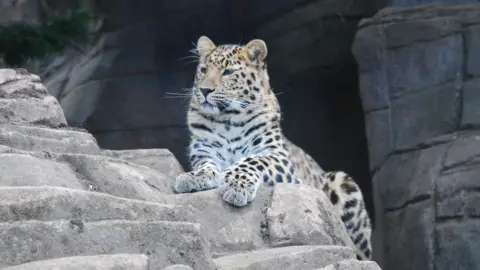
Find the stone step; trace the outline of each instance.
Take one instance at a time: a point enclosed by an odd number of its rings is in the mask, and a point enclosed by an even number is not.
[[[27,154],[5,153],[0,153],[0,186],[43,186],[41,185],[64,187],[75,189],[83,189],[81,182],[77,179],[76,174],[72,171],[70,167],[65,164],[59,163],[51,160],[38,158]]]
[[[321,268],[315,269],[318,270],[381,270],[381,269],[376,262],[372,261],[368,261],[348,260],[342,260],[344,261],[337,262],[326,266]]]
[[[63,153],[89,154],[98,155],[101,153],[94,136],[88,133],[65,129],[56,129],[34,126],[24,126],[3,124],[5,125],[0,125],[0,144],[21,150],[32,151],[43,151]]]
[[[106,156],[120,159],[128,161],[132,163],[148,167],[164,174],[173,179],[175,179],[180,173],[184,171],[181,165],[171,151],[167,149],[136,149],[132,150],[101,150],[102,155]]]
[[[102,156],[78,154],[62,154],[57,156],[56,160],[67,164],[74,169],[77,175],[82,181],[83,185],[89,190],[93,190],[121,197],[144,200],[165,202],[165,194],[173,194],[173,189],[171,184],[172,180],[164,174],[146,167],[138,165],[119,159]]]
[[[52,186],[101,192],[120,197],[166,203],[169,199],[169,194],[173,194],[172,185],[173,180],[162,173],[149,168],[118,159],[97,155],[73,154],[45,153],[20,150],[5,146],[0,146],[0,186]]]
[[[178,264],[176,265],[174,265],[168,266],[162,269],[163,270],[192,270],[192,268],[190,266]]]
[[[116,219],[135,220],[178,221],[193,221],[192,211],[188,211],[186,208],[176,205],[166,205],[138,200],[128,199],[112,196],[107,194],[64,188],[40,186],[42,187],[0,187],[0,222],[27,220],[34,220],[49,221],[62,219],[69,220],[74,220],[95,221]]]
[[[33,270],[31,269],[40,270],[85,270],[89,269],[102,270],[148,270],[148,258],[146,255],[138,254],[115,254],[113,255],[80,256],[65,257],[63,258],[37,261],[4,268],[4,270]]]
[[[280,269],[285,270],[311,270],[331,264],[340,261],[347,259],[354,259],[355,255],[352,249],[346,247],[336,246],[291,246],[285,247],[259,250],[216,258],[214,261],[219,270],[276,270]]]
[[[0,268],[17,265],[29,262],[43,260],[74,256],[84,256],[114,254],[120,253],[145,254],[149,256],[149,263],[150,269],[159,269],[174,264],[183,264],[191,266],[194,270],[206,270],[215,269],[215,265],[212,260],[207,242],[201,232],[199,224],[186,222],[109,220],[109,221],[88,222],[54,221],[24,221],[0,223]]]

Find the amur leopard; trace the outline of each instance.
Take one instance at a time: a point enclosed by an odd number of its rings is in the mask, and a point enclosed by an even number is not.
[[[264,41],[256,39],[245,45],[224,45],[216,46],[209,38],[202,36],[198,40],[196,49],[198,53],[199,61],[191,94],[187,119],[192,138],[189,147],[189,155],[192,171],[180,174],[177,178],[174,187],[177,193],[186,193],[217,188],[224,201],[239,208],[254,200],[262,182],[270,187],[278,183],[307,184],[323,190],[330,199],[337,213],[344,223],[357,250],[357,259],[369,260],[371,256],[371,225],[365,207],[361,190],[351,177],[343,172],[325,172],[307,153],[285,138],[280,127],[281,113],[278,101],[270,86],[265,59],[267,55],[267,47]]]

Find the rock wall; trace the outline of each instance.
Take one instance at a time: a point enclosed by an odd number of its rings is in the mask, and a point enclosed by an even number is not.
[[[478,194],[480,170],[479,158],[480,154],[480,5],[430,5],[407,8],[386,8],[371,18],[362,21],[352,49],[359,64],[360,88],[365,116],[374,191],[377,222],[375,234],[376,242],[373,248],[377,261],[386,269],[392,270],[417,269],[435,270],[480,269],[480,261],[478,256],[480,225],[478,218],[480,203]]]
[[[159,269],[212,270],[299,269],[312,270],[355,269],[380,270],[376,262],[358,262],[351,247],[352,243],[340,218],[334,215],[333,206],[321,190],[302,185],[278,185],[274,188],[262,187],[253,203],[243,208],[236,208],[223,202],[216,190],[187,194],[173,194],[171,186],[182,168],[171,152],[165,149],[142,149],[118,151],[101,149],[92,135],[82,130],[67,127],[63,111],[56,99],[49,94],[38,76],[30,74],[23,70],[0,69],[0,268],[5,270],[48,269],[68,270],[95,269],[155,270]]]

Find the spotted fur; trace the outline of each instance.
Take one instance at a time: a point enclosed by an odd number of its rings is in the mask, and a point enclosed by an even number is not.
[[[224,201],[238,207],[245,206],[255,198],[261,183],[270,186],[280,183],[298,184],[303,183],[322,189],[330,199],[337,213],[341,217],[357,248],[358,258],[363,259],[370,259],[370,221],[366,213],[361,192],[353,180],[343,172],[333,172],[325,173],[322,169],[308,154],[284,137],[280,126],[281,114],[279,104],[270,86],[265,60],[267,53],[266,43],[261,40],[253,40],[244,46],[236,45],[226,45],[216,46],[208,37],[201,37],[197,43],[199,61],[190,100],[187,120],[192,136],[189,148],[189,154],[192,171],[180,174],[177,178],[174,187],[178,194],[218,188]]]

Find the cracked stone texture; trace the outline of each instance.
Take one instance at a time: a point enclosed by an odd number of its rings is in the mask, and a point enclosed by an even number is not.
[[[39,76],[27,73],[25,70],[4,70],[0,79],[0,85],[3,89],[0,93],[0,124],[6,123],[27,124],[39,124],[51,127],[59,127],[67,125],[62,109],[59,103],[55,98],[48,94],[47,90],[40,80]]]
[[[112,150],[100,149],[91,135],[82,130],[66,127],[54,128],[46,122],[38,123],[12,121],[0,125],[0,268],[15,269],[100,269],[182,269],[205,270],[216,269],[218,263],[226,267],[242,265],[244,253],[253,258],[249,267],[233,269],[277,269],[284,266],[288,269],[315,269],[335,262],[354,258],[351,241],[339,217],[332,215],[333,207],[322,191],[304,185],[279,185],[274,188],[262,188],[253,202],[246,207],[236,208],[224,202],[216,190],[186,194],[174,194],[172,188],[175,176],[183,170],[170,151],[164,149]],[[38,78],[21,70],[0,70],[0,79],[7,82],[0,86],[0,94],[9,80],[37,82]],[[14,97],[31,102],[24,95]],[[43,110],[35,115],[42,118]],[[39,91],[43,96],[44,89],[39,86]]]
[[[62,258],[38,261],[5,268],[3,270],[25,270],[38,269],[61,270],[90,270],[94,269],[103,270],[148,270],[148,258],[146,255],[136,254],[115,254],[113,255],[80,256],[66,257]]]
[[[480,263],[470,255],[478,251],[474,238],[469,239],[471,224],[478,216],[480,204],[478,189],[478,178],[480,174],[480,113],[479,109],[480,99],[478,81],[480,62],[480,4],[454,5],[433,4],[424,6],[384,8],[371,18],[361,20],[352,49],[359,67],[360,89],[365,117],[375,198],[376,221],[373,251],[375,260],[386,269],[398,270],[409,269],[480,269]],[[455,226],[462,237],[450,237],[450,233]],[[461,250],[462,257],[453,250]]]
[[[285,270],[308,269],[313,269],[346,259],[354,259],[355,255],[352,250],[344,247],[338,247],[334,248],[327,246],[291,246],[285,247],[254,251],[227,256],[225,256],[214,260],[220,270],[249,270],[280,269]]]
[[[366,261],[348,260],[342,260],[344,261],[337,262],[314,270],[376,270],[380,269],[378,265],[375,263]]]
[[[163,270],[191,270],[193,269],[189,266],[177,264],[178,265],[174,265],[168,266],[162,269]]]

